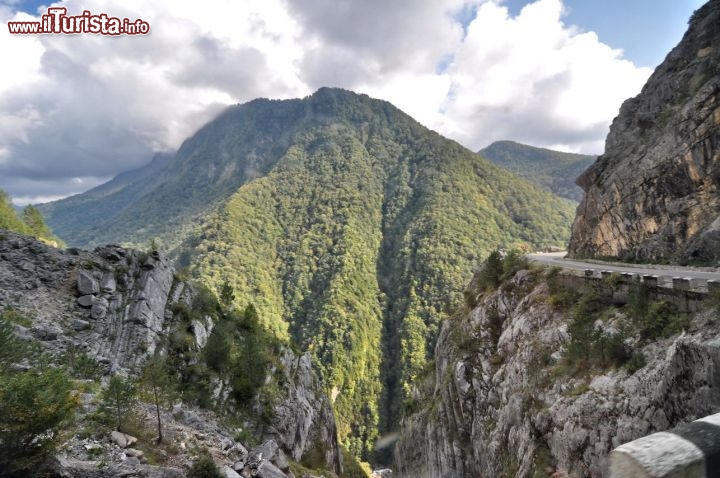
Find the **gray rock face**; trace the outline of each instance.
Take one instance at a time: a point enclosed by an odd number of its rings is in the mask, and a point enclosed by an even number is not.
[[[69,347],[75,347],[114,370],[121,368],[129,369],[143,362],[145,358],[155,350],[164,324],[166,311],[171,314],[171,290],[173,286],[173,269],[162,260],[156,260],[153,269],[143,269],[144,254],[114,246],[101,247],[92,252],[55,249],[26,236],[3,232],[4,240],[0,241],[0,309],[10,306],[33,318],[33,335],[48,344],[50,351],[60,353]]]
[[[720,62],[720,0],[711,0],[697,11],[683,40],[667,57],[647,82],[640,95],[625,102],[610,129],[604,154],[577,181],[586,194],[578,208],[569,246],[570,254],[577,256],[615,256],[646,261],[662,260],[717,264],[720,260],[720,72],[716,67]]]
[[[420,412],[405,419],[396,448],[394,476],[420,478],[457,478],[473,476],[500,476],[531,477],[535,470],[549,469],[547,475],[577,477],[606,477],[609,454],[613,448],[642,436],[714,413],[720,398],[720,341],[720,326],[712,310],[698,314],[684,334],[649,344],[640,349],[648,364],[632,375],[623,369],[598,370],[588,379],[552,372],[568,341],[568,314],[556,311],[547,303],[548,289],[544,283],[534,284],[529,275],[521,271],[508,287],[488,296],[464,318],[443,325],[435,353],[435,376],[418,391],[418,397],[430,397],[419,404]]]
[[[288,349],[284,349],[280,359],[287,387],[274,409],[274,420],[264,431],[275,439],[280,448],[286,452],[292,459],[299,462],[308,453],[322,452],[327,468],[339,474],[342,473],[342,460],[337,438],[337,432],[334,416],[330,402],[313,368],[308,354],[297,356]],[[263,446],[268,446],[266,453],[271,453],[272,444],[266,442]]]
[[[56,459],[54,463],[50,464],[50,469],[52,476],[56,476],[64,478],[110,478],[136,476],[141,476],[147,478],[182,478],[186,476],[185,470],[172,467],[162,467],[140,464],[140,461],[134,457],[129,457],[125,462],[107,467],[99,467],[99,462],[95,461],[82,461],[73,459],[61,458]]]

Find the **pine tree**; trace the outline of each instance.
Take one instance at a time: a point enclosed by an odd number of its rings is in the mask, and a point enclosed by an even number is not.
[[[18,218],[9,196],[4,191],[0,190],[0,228],[23,234],[28,234],[30,231],[26,224]]]
[[[165,359],[159,355],[155,355],[149,360],[144,369],[140,381],[142,395],[154,404],[156,412],[157,438],[157,443],[163,442],[161,407],[170,401],[172,397],[172,388],[167,370]]]
[[[32,235],[39,238],[44,238],[48,239],[52,237],[52,232],[45,222],[43,217],[39,210],[31,205],[27,205],[23,211],[22,215],[22,219]]]
[[[137,401],[137,396],[134,384],[128,379],[117,375],[113,375],[110,380],[107,388],[103,391],[101,401],[101,407],[106,415],[112,416],[117,430],[121,431],[122,424],[127,414]]]

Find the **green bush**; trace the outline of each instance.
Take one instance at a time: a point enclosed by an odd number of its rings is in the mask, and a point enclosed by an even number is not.
[[[519,271],[529,267],[528,261],[524,254],[519,249],[511,249],[504,258],[502,267],[503,271],[502,276],[502,280],[507,280],[511,278]]]
[[[578,301],[581,295],[580,291],[563,285],[560,280],[561,269],[557,267],[551,267],[546,273],[545,280],[549,290],[549,295],[548,300],[551,306],[558,310],[568,310]]]
[[[62,357],[62,361],[67,367],[69,372],[74,378],[98,381],[102,374],[103,368],[98,362],[87,355],[78,347],[71,345],[66,350]]]
[[[573,371],[576,372],[598,366],[605,368],[623,365],[631,358],[632,353],[626,342],[626,334],[623,330],[610,332],[604,330],[600,327],[596,326],[596,322],[601,318],[609,306],[593,290],[584,290],[572,308],[572,318],[567,330],[571,339],[567,349],[566,360],[574,363]]]
[[[632,353],[632,355],[628,361],[625,365],[625,367],[629,374],[633,374],[642,368],[646,365],[646,359],[644,355],[640,352],[637,351]]]
[[[662,300],[649,303],[647,307],[646,311],[637,315],[632,315],[633,322],[638,329],[642,339],[647,341],[654,340],[661,337],[667,337],[679,332],[689,325],[689,315],[679,313],[677,306],[667,301]]]
[[[512,249],[503,256],[499,249],[495,249],[490,253],[481,266],[475,282],[480,292],[496,289],[505,281],[512,278],[519,270],[528,268],[528,263],[527,259],[519,249]],[[466,293],[466,301],[468,299]]]
[[[225,474],[220,471],[211,456],[203,453],[193,464],[189,470],[187,476],[189,478],[225,478]]]
[[[633,323],[638,330],[643,340],[654,340],[661,337],[667,337],[680,332],[689,325],[690,318],[688,314],[680,313],[676,305],[664,300],[655,301],[651,300],[648,287],[644,284],[638,282],[631,284],[628,301],[626,308]]]

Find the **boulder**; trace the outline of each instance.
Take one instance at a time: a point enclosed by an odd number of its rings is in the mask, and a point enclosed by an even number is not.
[[[116,281],[113,273],[109,272],[104,274],[100,283],[100,288],[103,292],[112,293],[116,291]]]
[[[126,456],[130,457],[134,457],[140,459],[144,458],[144,453],[143,451],[132,448],[126,448],[124,452]]]
[[[205,326],[201,321],[197,320],[193,320],[191,323],[191,328],[196,341],[197,347],[203,348],[206,344],[212,329]]]
[[[110,438],[112,442],[119,446],[121,448],[126,448],[130,447],[136,443],[137,443],[137,438],[115,430],[111,432]]]
[[[57,340],[59,335],[62,335],[62,331],[59,327],[52,325],[38,325],[33,329],[35,336],[39,339],[43,341],[52,341]]]
[[[95,298],[93,295],[84,295],[80,297],[77,300],[78,305],[85,308],[89,308],[93,305]]]
[[[257,478],[287,478],[287,475],[269,461],[265,461],[260,464],[257,470]]]
[[[261,453],[265,460],[272,462],[280,469],[284,471],[289,470],[289,463],[283,451],[279,447],[276,441],[271,439],[266,441],[253,451]]]
[[[72,323],[73,329],[77,331],[79,331],[86,330],[90,328],[90,323],[87,321],[80,319],[74,319]]]
[[[234,443],[225,453],[228,458],[236,462],[243,461],[243,463],[248,456],[248,451],[242,444],[238,443]]]
[[[223,473],[225,474],[226,478],[241,478],[241,476],[232,468],[226,465],[223,469]]]
[[[97,294],[100,291],[98,281],[87,271],[82,270],[78,272],[77,281],[77,288],[81,295]]]
[[[96,299],[92,305],[91,312],[91,317],[94,319],[102,319],[106,317],[109,304],[107,299],[101,297]]]

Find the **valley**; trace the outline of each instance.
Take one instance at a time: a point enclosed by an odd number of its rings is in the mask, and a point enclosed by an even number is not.
[[[655,70],[640,93],[622,104],[599,156],[561,152],[503,139],[474,150],[429,128],[390,102],[342,88],[320,87],[302,97],[258,98],[221,108],[171,152],[156,150],[146,162],[82,193],[20,209],[0,190],[0,478],[31,476],[98,478],[121,476],[219,478],[470,478],[607,478],[609,453],[623,443],[715,413],[720,399],[720,292],[720,0],[711,0],[694,13],[682,40]],[[475,123],[443,125],[462,137]],[[455,57],[444,57],[443,72],[453,73]],[[561,136],[574,140],[590,133],[578,130]],[[526,128],[548,133],[540,119]],[[450,93],[441,113],[453,106]],[[0,166],[7,153],[0,143]]]

